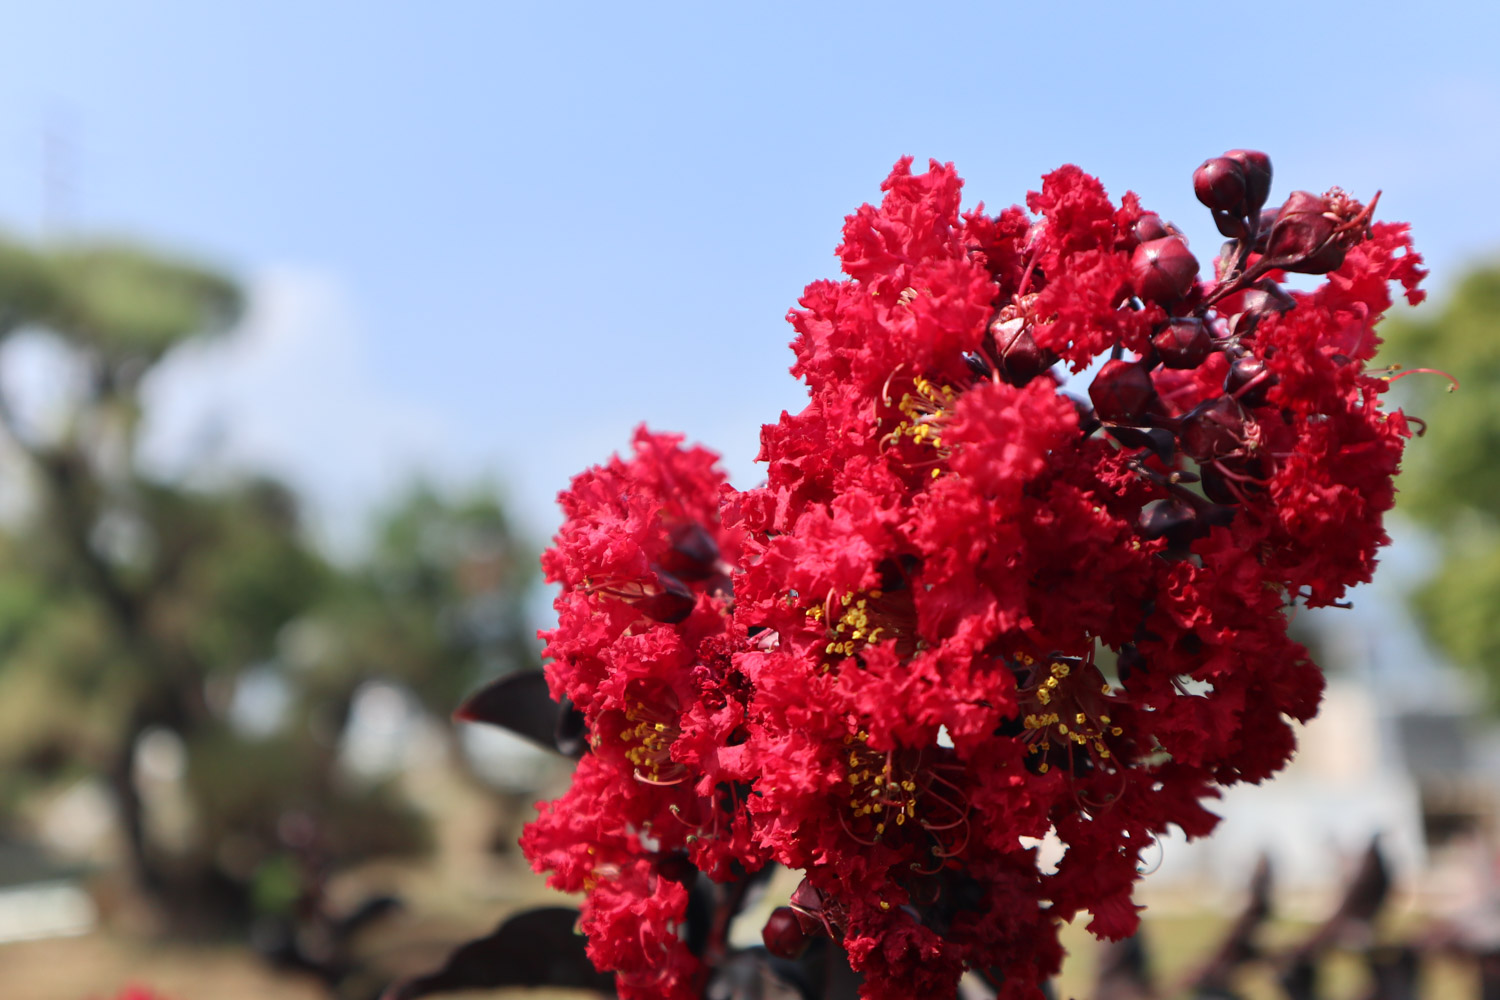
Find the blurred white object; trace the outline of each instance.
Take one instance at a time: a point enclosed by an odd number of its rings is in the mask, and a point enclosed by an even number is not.
[[[84,934],[93,929],[97,920],[97,909],[88,894],[75,884],[65,881],[29,884],[0,890],[0,943]]]

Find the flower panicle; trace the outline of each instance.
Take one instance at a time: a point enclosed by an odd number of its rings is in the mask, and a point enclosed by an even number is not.
[[[766,483],[742,492],[728,486],[709,452],[641,429],[632,455],[581,474],[562,497],[567,520],[543,563],[562,590],[548,644],[548,684],[581,711],[591,745],[566,796],[546,808],[522,838],[528,856],[562,888],[587,892],[582,921],[595,962],[616,972],[623,997],[694,997],[732,952],[724,932],[744,892],[721,890],[708,931],[693,932],[689,888],[704,879],[736,886],[770,861],[802,872],[802,886],[765,926],[767,948],[790,960],[821,936],[842,946],[871,999],[949,993],[965,969],[996,970],[1020,990],[1056,972],[1058,919],[1090,910],[1095,934],[1119,938],[1135,928],[1139,853],[1170,825],[1201,837],[1217,819],[1201,805],[1229,781],[1259,781],[1285,765],[1295,745],[1288,721],[1312,717],[1323,689],[1320,671],[1287,632],[1288,604],[1333,605],[1372,573],[1409,424],[1381,401],[1396,372],[1367,370],[1394,282],[1414,301],[1423,272],[1404,227],[1374,221],[1377,199],[1294,191],[1275,206],[1269,157],[1232,149],[1193,172],[1193,189],[1226,242],[1206,274],[1180,229],[1071,165],[1047,175],[1022,209],[960,211],[961,183],[952,165],[897,163],[881,200],[847,217],[839,253],[847,278],[810,284],[790,318],[807,407],[762,428]],[[1049,834],[1067,846],[1069,862],[1044,870],[1034,845]],[[1327,276],[1310,292],[1282,287],[1287,272]]]

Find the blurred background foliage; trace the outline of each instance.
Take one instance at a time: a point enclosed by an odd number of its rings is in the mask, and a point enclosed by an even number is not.
[[[1430,577],[1413,591],[1412,604],[1423,629],[1437,648],[1483,681],[1496,709],[1500,711],[1500,459],[1500,287],[1500,261],[1472,267],[1438,303],[1393,317],[1382,326],[1382,359],[1389,364],[1435,369],[1458,380],[1457,392],[1442,374],[1414,371],[1395,382],[1395,398],[1409,414],[1418,417],[1423,439],[1407,451],[1399,486],[1398,511],[1424,527],[1436,545],[1436,566]]]
[[[59,789],[90,780],[107,789],[119,830],[118,851],[133,890],[165,930],[194,937],[252,934],[282,958],[315,966],[333,951],[309,956],[297,935],[309,922],[334,928],[322,888],[332,874],[369,858],[416,855],[433,842],[421,815],[388,774],[350,761],[350,734],[361,693],[380,683],[443,721],[469,688],[502,672],[538,665],[526,609],[534,579],[535,554],[517,539],[493,487],[454,494],[420,483],[386,502],[360,553],[334,561],[310,538],[296,493],[272,478],[191,468],[167,476],[142,462],[140,446],[148,379],[164,360],[189,343],[228,334],[244,312],[243,296],[233,280],[201,265],[123,242],[31,244],[0,238],[0,504],[0,832],[23,833],[29,808]],[[41,375],[19,361],[21,343],[53,359]]]

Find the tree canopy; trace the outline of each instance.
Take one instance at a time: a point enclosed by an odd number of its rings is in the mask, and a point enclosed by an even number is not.
[[[179,926],[224,929],[269,916],[305,914],[329,870],[371,855],[420,850],[427,840],[416,813],[385,783],[351,780],[341,769],[341,743],[362,684],[378,679],[401,685],[431,711],[446,716],[466,690],[488,675],[535,662],[535,644],[524,626],[526,592],[534,574],[492,489],[452,497],[430,487],[415,486],[382,513],[369,552],[351,566],[327,559],[305,530],[299,498],[287,485],[261,475],[169,477],[142,462],[139,452],[147,376],[184,343],[230,334],[245,308],[234,281],[202,265],[120,242],[38,245],[0,238],[0,471],[20,501],[0,523],[0,821],[36,791],[90,774],[106,782],[115,801],[135,883]],[[154,739],[180,748],[182,816],[164,824],[142,791],[141,755]],[[45,394],[20,392],[15,347],[22,338],[43,342],[62,362]],[[269,720],[247,727],[242,709],[254,684],[277,693]]]

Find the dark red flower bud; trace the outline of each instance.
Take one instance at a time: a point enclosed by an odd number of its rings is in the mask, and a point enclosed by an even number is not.
[[[773,910],[763,930],[763,940],[768,952],[778,957],[786,959],[796,959],[804,952],[810,940],[803,928],[798,913],[789,906],[780,906]]]
[[[1245,406],[1253,407],[1263,405],[1265,401],[1267,390],[1277,383],[1277,377],[1267,371],[1264,361],[1252,355],[1247,355],[1234,360],[1226,377],[1224,385],[1224,391]]]
[[[1245,438],[1245,426],[1249,415],[1239,403],[1228,396],[1220,396],[1200,404],[1183,417],[1179,427],[1178,436],[1181,450],[1198,462],[1205,462],[1230,454],[1243,446]]]
[[[1322,249],[1302,260],[1297,266],[1284,268],[1289,271],[1308,274],[1326,274],[1339,268],[1344,262],[1347,250],[1336,242],[1331,242],[1324,245]]]
[[[1200,266],[1181,238],[1173,236],[1142,243],[1132,254],[1131,271],[1135,293],[1143,300],[1166,303],[1182,298],[1192,287]]]
[[[1171,234],[1157,213],[1144,213],[1134,224],[1132,228],[1132,234],[1138,242],[1143,243],[1165,238]]]
[[[1244,238],[1248,233],[1246,223],[1243,217],[1224,211],[1214,211],[1213,216],[1216,227],[1221,234],[1233,240]]]
[[[1227,156],[1206,160],[1193,174],[1194,191],[1199,201],[1215,212],[1225,212],[1237,218],[1246,216],[1246,178],[1241,164]]]
[[[1198,367],[1208,356],[1211,350],[1212,338],[1205,324],[1199,319],[1191,317],[1170,319],[1164,327],[1153,336],[1152,343],[1163,365],[1172,369],[1190,369]]]
[[[1295,191],[1285,202],[1278,213],[1267,241],[1266,256],[1274,260],[1281,269],[1298,273],[1319,274],[1335,269],[1343,262],[1344,250],[1335,243],[1335,233],[1340,223],[1323,197],[1304,191]]]
[[[1148,371],[1139,363],[1120,360],[1109,360],[1102,368],[1089,387],[1089,394],[1096,413],[1101,420],[1113,423],[1134,423],[1144,416],[1156,398],[1156,392]]]
[[[1021,317],[1005,321],[997,320],[990,327],[999,361],[1001,377],[1008,383],[1015,386],[1023,386],[1037,376],[1050,369],[1059,360],[1057,355],[1038,346],[1030,332],[1029,326]]]
[[[1269,158],[1265,153],[1251,150],[1235,149],[1225,153],[1224,158],[1235,161],[1241,166],[1245,180],[1245,198],[1248,215],[1259,211],[1268,198],[1272,180],[1272,167]]]
[[[660,566],[674,576],[682,580],[699,581],[711,578],[718,571],[719,549],[714,540],[700,524],[693,522],[676,525],[670,532],[670,547],[660,558]]]
[[[647,617],[662,623],[675,624],[684,620],[691,614],[697,600],[690,589],[678,579],[665,572],[657,571],[658,584],[657,592],[644,595],[630,601]]]

